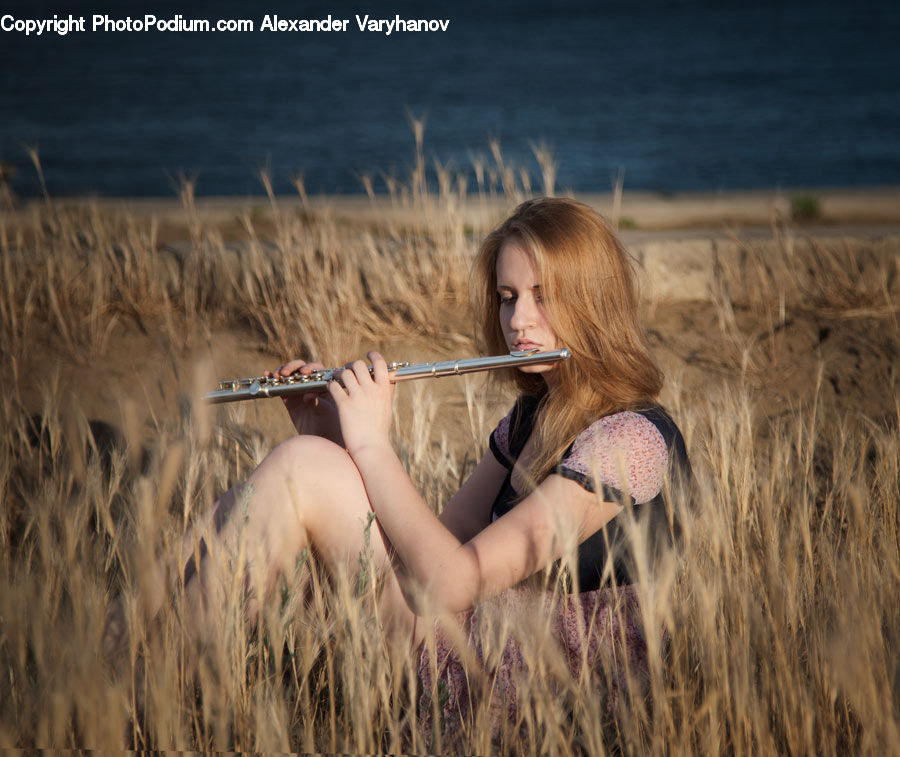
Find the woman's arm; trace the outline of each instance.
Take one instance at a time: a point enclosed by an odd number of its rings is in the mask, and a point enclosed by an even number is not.
[[[590,492],[574,481],[554,473],[545,479],[531,494],[481,532],[460,547],[460,551],[466,555],[469,566],[465,591],[447,586],[439,570],[433,577],[430,585],[435,595],[454,599],[447,609],[458,610],[461,603],[471,603],[494,595],[514,585],[566,555],[574,555],[574,548],[600,529],[624,509],[617,503],[604,501],[600,495]]]
[[[405,476],[399,460],[392,452],[371,450],[356,460],[379,523],[391,541],[402,564],[401,584],[413,610],[425,610],[422,593],[431,610],[454,612],[467,609],[477,602],[498,593],[546,567],[599,529],[622,510],[621,505],[603,501],[576,483],[559,475],[551,475],[531,494],[510,511],[463,543],[438,521]]]
[[[482,530],[466,542],[462,542],[438,522],[404,475],[403,486],[398,486],[403,467],[392,452],[371,450],[357,460],[379,523],[391,540],[403,567],[405,592],[414,610],[425,609],[420,593],[424,594],[432,610],[455,612],[471,607],[476,602],[498,593],[547,566],[599,529],[622,510],[620,505],[603,501],[576,483],[559,475],[551,475],[533,492],[508,513]]]
[[[354,363],[353,377],[343,376],[347,391],[333,384],[328,387],[337,405],[348,450],[362,476],[368,498],[382,528],[395,549],[399,564],[394,565],[408,602],[414,610],[459,611],[518,582],[547,565],[602,526],[622,509],[618,504],[603,502],[578,484],[559,475],[550,475],[536,490],[512,510],[464,542],[436,517],[415,489],[389,442],[391,388],[383,360],[376,353],[369,353],[376,373],[372,381],[363,362]],[[497,471],[483,461],[485,478],[492,478]]]

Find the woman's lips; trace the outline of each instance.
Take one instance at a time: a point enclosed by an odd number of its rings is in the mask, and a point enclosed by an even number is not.
[[[533,342],[516,342],[514,345],[514,351],[523,351],[540,350],[540,345]]]

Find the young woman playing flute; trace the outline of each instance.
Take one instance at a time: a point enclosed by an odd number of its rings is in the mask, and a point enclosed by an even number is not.
[[[545,605],[552,614],[554,633],[574,664],[598,660],[600,640],[619,630],[633,669],[640,669],[645,640],[636,612],[637,559],[624,521],[646,517],[652,538],[670,536],[678,524],[665,497],[675,474],[690,474],[680,430],[657,401],[663,378],[649,353],[637,313],[637,297],[628,255],[606,222],[589,207],[564,198],[526,201],[482,243],[473,269],[480,289],[482,338],[490,355],[508,351],[569,349],[570,360],[487,374],[490,380],[513,382],[520,396],[490,436],[488,449],[470,476],[437,514],[416,490],[390,442],[393,388],[385,361],[376,351],[354,364],[324,390],[283,399],[299,433],[276,447],[244,482],[222,495],[205,531],[185,536],[181,565],[198,633],[213,633],[225,589],[218,568],[207,554],[210,542],[247,544],[247,612],[252,616],[270,598],[277,578],[290,575],[300,552],[309,547],[319,565],[336,573],[356,570],[361,552],[370,548],[379,583],[377,614],[386,631],[418,655],[420,675],[427,691],[434,683],[434,669],[446,684],[445,717],[462,718],[470,705],[466,671],[444,637],[439,636],[437,665],[430,665],[424,644],[425,615],[457,614],[464,630],[472,631],[472,609],[494,596],[515,592],[528,577],[559,564],[569,544],[578,544],[575,559],[560,569],[568,593]],[[274,372],[280,376],[324,368],[295,359]],[[515,699],[514,675],[499,675],[496,694]],[[503,659],[511,666],[522,662],[513,645]],[[112,639],[119,625],[112,613],[108,631]],[[366,538],[370,512],[377,525]],[[204,541],[197,564],[197,536]]]

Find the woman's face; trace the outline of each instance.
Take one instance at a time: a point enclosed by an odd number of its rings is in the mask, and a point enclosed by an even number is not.
[[[548,351],[559,349],[557,338],[547,319],[543,303],[541,286],[532,257],[517,239],[511,237],[501,246],[496,265],[497,291],[500,302],[499,315],[501,328],[509,350],[532,350]],[[557,365],[553,363],[520,367],[523,372],[544,374],[545,380]]]

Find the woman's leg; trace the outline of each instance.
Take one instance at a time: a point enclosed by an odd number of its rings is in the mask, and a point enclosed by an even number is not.
[[[302,435],[288,439],[273,450],[243,484],[236,485],[219,499],[210,515],[184,536],[178,565],[197,634],[215,630],[220,610],[225,607],[227,563],[244,572],[248,614],[253,617],[269,596],[279,576],[292,579],[295,565],[303,550],[310,547],[331,574],[346,570],[351,577],[359,567],[359,555],[368,549],[376,575],[381,576],[378,613],[388,633],[416,645],[420,633],[393,571],[382,534],[373,522],[369,527],[370,505],[358,471],[346,451],[321,437]],[[155,616],[165,600],[163,566],[156,566],[156,575],[146,576],[146,610]]]

